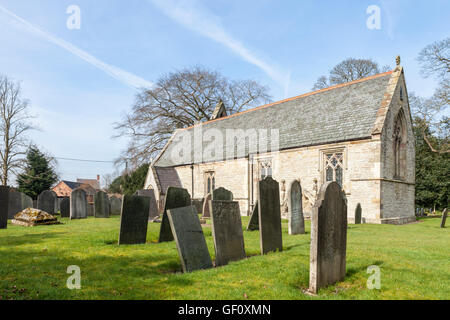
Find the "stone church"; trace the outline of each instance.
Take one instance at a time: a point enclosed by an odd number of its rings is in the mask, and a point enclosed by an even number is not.
[[[151,165],[146,180],[145,188],[154,190],[157,201],[162,206],[167,186],[179,186],[188,190],[193,200],[199,202],[215,188],[223,187],[233,192],[234,200],[239,202],[241,215],[249,215],[256,202],[258,181],[269,175],[280,183],[281,216],[288,217],[287,201],[290,185],[295,179],[300,181],[303,194],[303,212],[308,217],[321,184],[328,181],[337,181],[346,193],[349,223],[353,221],[356,205],[361,204],[363,222],[401,224],[415,221],[414,211],[415,177],[415,152],[412,122],[404,73],[398,59],[396,68],[392,71],[301,95],[227,116],[224,106],[219,104],[214,112],[212,120],[177,130]]]

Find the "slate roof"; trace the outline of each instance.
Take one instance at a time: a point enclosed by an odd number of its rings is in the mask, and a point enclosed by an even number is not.
[[[166,168],[164,167],[155,167],[155,169],[160,186],[160,193],[165,194],[169,186],[176,187],[182,187],[181,181],[176,171],[176,170],[171,167]]]
[[[279,129],[279,150],[367,138],[371,137],[372,130],[392,73],[388,72],[352,82],[324,89],[252,109],[215,120],[202,123],[189,128],[176,130],[172,137],[153,165],[155,167],[170,167],[195,163],[227,160],[227,148],[235,148],[245,145],[245,158],[251,153],[247,140],[235,140],[233,145],[226,145],[226,129]],[[193,140],[194,128],[199,129],[199,125],[204,132],[209,129],[217,129],[224,135],[222,151],[217,154],[207,152],[202,157],[198,157],[202,153],[199,144],[191,144],[189,157],[181,157],[175,156],[180,146],[181,137],[188,136]],[[211,141],[203,141],[203,149],[212,148]],[[186,148],[190,144],[185,144]]]
[[[64,180],[61,182],[63,182],[72,190],[73,190],[81,186],[81,183],[69,181]]]

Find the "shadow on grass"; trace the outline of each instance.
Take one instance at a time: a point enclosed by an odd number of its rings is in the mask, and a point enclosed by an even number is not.
[[[68,233],[66,232],[47,232],[43,233],[37,233],[21,235],[17,236],[8,234],[4,236],[0,237],[1,246],[13,246],[15,247],[24,244],[36,244],[42,242],[51,238],[55,238],[59,236]],[[38,228],[37,226],[33,228]]]

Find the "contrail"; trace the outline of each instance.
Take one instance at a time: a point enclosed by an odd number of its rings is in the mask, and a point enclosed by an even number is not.
[[[290,77],[289,73],[282,72],[261,59],[254,54],[240,42],[232,37],[224,28],[221,24],[219,18],[206,9],[199,6],[194,6],[191,1],[189,6],[187,1],[161,0],[149,0],[165,14],[182,25],[204,36],[225,46],[241,57],[241,58],[263,70],[267,75],[280,84],[287,90],[290,81]]]
[[[7,15],[19,22],[30,31],[52,43],[66,50],[84,60],[90,64],[104,72],[110,76],[133,88],[152,87],[154,84],[140,77],[104,62],[66,41],[38,28],[0,5],[0,10]]]

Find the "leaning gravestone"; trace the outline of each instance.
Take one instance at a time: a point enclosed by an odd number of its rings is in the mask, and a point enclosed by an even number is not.
[[[209,203],[212,197],[211,193],[208,193],[204,199],[203,203],[202,218],[210,218],[210,208]]]
[[[7,228],[8,218],[8,208],[9,202],[10,188],[6,186],[0,186],[0,229],[5,229]]]
[[[110,216],[110,205],[109,201],[108,196],[105,192],[101,191],[98,191],[94,196],[94,214],[95,218],[109,218]]]
[[[135,193],[139,196],[143,196],[151,198],[150,199],[149,218],[151,220],[152,220],[157,217],[159,217],[158,209],[156,199],[155,194],[153,189],[149,189],[145,190],[140,190]]]
[[[126,244],[146,244],[149,215],[150,197],[126,195],[123,198],[123,206],[121,216],[121,220],[119,236],[119,245]]]
[[[335,182],[327,182],[322,186],[315,204],[312,211],[311,222],[310,272],[310,282],[309,291],[317,295],[319,288],[335,283],[344,279],[346,272],[346,254],[347,232],[347,210],[346,197],[339,184]]]
[[[291,183],[290,190],[288,195],[289,215],[289,229],[288,231],[290,235],[303,234],[305,233],[305,229],[303,212],[302,203],[302,189],[299,181],[297,179]]]
[[[87,201],[86,194],[85,190],[79,188],[74,190],[73,190],[70,197],[70,218],[73,219],[83,219],[87,218],[88,214],[88,206]]]
[[[160,229],[159,242],[165,242],[174,240],[173,235],[167,214],[167,210],[172,209],[178,208],[187,207],[191,205],[191,199],[189,194],[187,190],[182,188],[174,187],[168,187],[165,198],[164,203],[164,210]]]
[[[167,209],[167,215],[170,225],[177,247],[183,270],[183,272],[189,272],[201,269],[213,268],[211,259],[203,232],[198,216],[196,212],[195,206],[188,206],[186,207]]]
[[[113,215],[119,215],[121,214],[122,204],[122,199],[115,196],[111,196],[109,199],[110,205],[110,214]]]
[[[211,200],[232,201],[233,201],[233,193],[230,191],[222,187],[219,188],[215,189],[214,189],[212,193]]]
[[[446,221],[448,213],[447,215],[447,208],[445,208],[442,214],[441,226],[439,227],[444,228],[445,228]]]
[[[65,198],[62,199],[60,203],[60,210],[61,218],[69,218],[70,216],[70,198],[65,197]]]
[[[259,230],[259,220],[258,205],[258,201],[256,201],[251,215],[249,221],[247,228],[247,231],[252,231]]]
[[[280,202],[279,183],[270,177],[267,177],[263,180],[259,181],[258,188],[259,222],[261,255],[273,251],[282,251],[282,236],[281,219]]]
[[[362,210],[361,205],[362,204],[358,203],[356,208],[355,211],[355,219],[354,223],[357,224],[361,224],[362,220]]]
[[[57,197],[54,191],[49,190],[45,190],[38,196],[37,201],[37,209],[48,213],[51,215],[55,214],[56,210],[56,207]]]
[[[216,257],[215,264],[217,266],[227,265],[229,261],[235,261],[247,258],[246,257],[242,226],[240,211],[239,206],[239,202],[235,201],[230,201],[212,200],[210,203],[210,209],[212,220],[212,233],[214,241]]]
[[[18,213],[22,211],[27,208],[33,208],[33,202],[32,198],[25,194],[20,192],[10,190],[8,206],[8,219],[14,219],[14,216]]]

